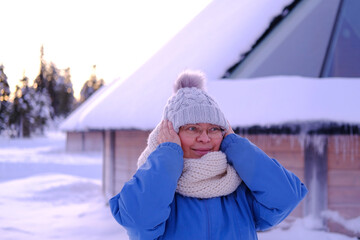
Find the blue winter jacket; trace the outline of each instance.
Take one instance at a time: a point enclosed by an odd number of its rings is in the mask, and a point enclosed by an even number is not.
[[[226,154],[228,161],[236,170],[243,181],[236,191],[226,196],[204,199],[185,197],[175,192],[178,180],[182,172],[183,166],[183,151],[179,145],[169,142],[160,144],[156,150],[149,156],[146,162],[124,186],[120,193],[109,201],[111,210],[114,217],[127,231],[130,239],[166,239],[177,240],[197,239],[232,240],[238,239],[247,240],[257,239],[256,231],[268,229],[282,221],[297,205],[303,199],[307,192],[306,188],[296,176],[282,166],[275,160],[270,158],[260,149],[246,139],[230,133],[223,141],[220,150]]]

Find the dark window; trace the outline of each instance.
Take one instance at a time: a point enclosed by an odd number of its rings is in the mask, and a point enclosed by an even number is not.
[[[360,9],[360,0],[343,0],[339,13],[338,18],[331,44],[329,50],[328,55],[322,77],[360,77],[360,17],[359,13]]]

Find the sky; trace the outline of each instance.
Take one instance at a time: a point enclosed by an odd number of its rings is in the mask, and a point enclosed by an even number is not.
[[[70,67],[75,96],[78,97],[82,86],[92,73],[93,65],[96,65],[96,73],[99,78],[103,78],[106,84],[118,78],[123,79],[131,74],[156,52],[205,7],[209,4],[212,0],[175,0],[171,1],[161,0],[127,0],[51,0],[0,0],[0,26],[0,64],[4,65],[6,73],[12,92],[24,74],[29,78],[31,84],[39,71],[40,47],[44,45],[44,60],[54,62],[59,69]]]

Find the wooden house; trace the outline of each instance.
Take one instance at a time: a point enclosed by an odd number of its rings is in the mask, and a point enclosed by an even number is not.
[[[80,150],[85,150],[95,145],[103,147],[103,188],[105,196],[110,197],[120,191],[125,181],[129,180],[136,170],[137,158],[145,147],[148,134],[161,120],[163,108],[172,92],[172,85],[178,74],[185,69],[196,69],[204,71],[208,78],[208,92],[216,99],[238,134],[245,136],[300,177],[309,188],[309,194],[293,213],[292,217],[311,217],[319,222],[317,227],[354,235],[360,235],[326,215],[326,211],[335,211],[347,220],[360,216],[360,148],[359,135],[360,113],[357,109],[360,104],[359,92],[360,86],[360,69],[357,65],[360,61],[360,18],[355,9],[359,9],[360,2],[355,0],[321,0],[303,1],[279,0],[275,1],[233,0],[214,1],[169,42],[125,81],[115,81],[94,94],[90,99],[66,119],[61,128],[68,133],[68,146]],[[87,140],[90,136],[97,141]]]

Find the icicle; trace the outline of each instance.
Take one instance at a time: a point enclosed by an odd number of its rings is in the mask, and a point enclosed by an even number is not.
[[[354,139],[355,137],[355,144],[354,142],[355,147],[354,145],[355,150],[354,153],[356,159],[356,156],[359,156],[359,144],[358,139],[359,141],[359,136],[355,136]]]
[[[356,150],[355,141],[356,137],[352,134],[352,130],[350,134],[349,140],[350,150],[349,148],[350,154],[351,154],[350,159],[352,163],[355,161],[356,156],[355,152],[356,154]]]
[[[346,155],[347,149],[346,150],[347,145],[346,141],[344,137],[341,138],[343,138],[342,141],[342,159],[345,163],[346,159]]]
[[[295,136],[290,136],[290,145],[291,149],[294,149],[296,142],[297,138],[293,137]]]
[[[300,132],[298,136],[298,140],[300,144],[301,148],[302,149],[304,150],[305,149],[305,145],[306,133],[302,132]]]
[[[316,151],[319,155],[323,155],[324,153],[326,141],[326,135],[314,135],[307,138],[310,140],[306,141],[306,147],[310,147],[308,146],[312,145],[314,146]]]
[[[339,153],[339,140],[338,135],[334,135],[333,137],[335,146],[335,152],[337,156]]]

